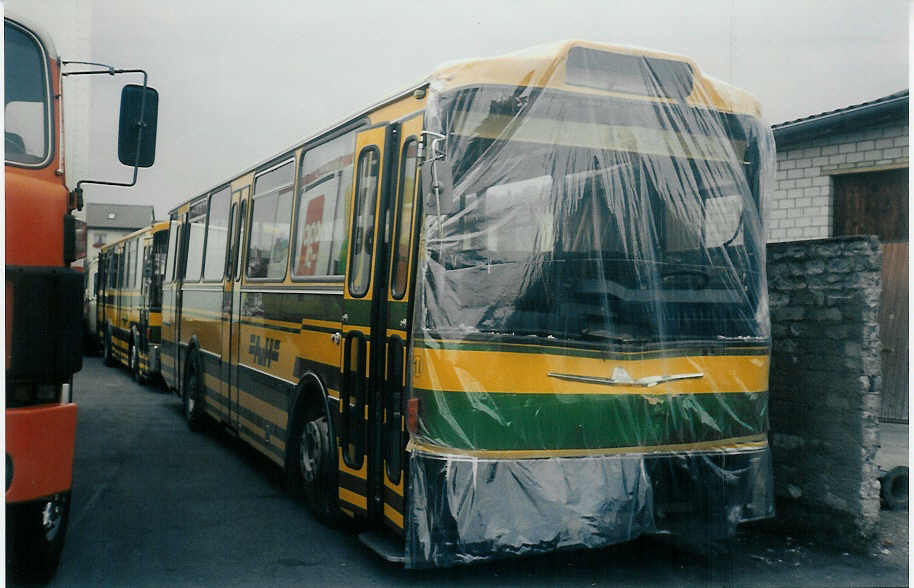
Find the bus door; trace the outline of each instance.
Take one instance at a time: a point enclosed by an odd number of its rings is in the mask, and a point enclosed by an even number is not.
[[[228,423],[235,431],[239,431],[239,381],[241,298],[241,283],[244,266],[245,250],[249,204],[249,188],[246,186],[232,193],[231,241],[224,290],[223,317],[223,344],[228,347],[223,352],[223,358],[228,358],[223,363],[223,376],[228,394]]]
[[[106,316],[108,284],[109,266],[110,261],[108,255],[99,253],[98,258],[98,271],[96,281],[96,327],[94,335],[103,338],[106,327]]]
[[[176,345],[175,314],[176,298],[175,294],[177,289],[175,267],[178,262],[177,252],[178,248],[180,226],[176,218],[172,216],[169,228],[169,238],[165,274],[162,278],[162,286],[161,317],[162,323],[160,355],[162,359],[161,368],[161,374],[168,386],[179,387],[176,378]]]
[[[188,237],[187,230],[188,213],[184,212],[178,218],[176,238],[175,271],[171,289],[173,298],[170,311],[163,313],[163,321],[167,315],[171,322],[173,362],[174,385],[176,389],[181,390],[182,385],[181,378],[183,374],[181,367],[183,360],[180,343],[181,339],[180,331],[182,300],[182,286],[186,261],[186,253]]]
[[[130,267],[129,250],[129,246],[130,242],[124,242],[119,248],[120,261],[118,271],[118,281],[117,300],[115,312],[115,327],[122,329],[127,321],[128,312],[126,308],[128,301],[129,271]]]
[[[390,178],[395,172],[393,153],[398,143],[398,128],[393,125],[381,125],[357,133],[356,140],[350,236],[341,323],[342,345],[342,362],[338,429],[340,453],[339,458],[339,497],[340,507],[356,515],[378,520],[382,511],[382,493],[380,441],[380,427],[382,419],[380,396],[383,382],[382,354],[375,353],[375,349],[383,349],[383,315],[387,284],[385,237],[388,229],[387,206]]]
[[[420,114],[402,122],[395,158],[391,156],[396,176],[396,189],[392,192],[389,218],[388,263],[389,287],[385,297],[383,353],[381,372],[384,377],[382,393],[383,414],[380,450],[383,466],[381,476],[383,480],[383,521],[387,525],[399,530],[404,528],[405,470],[406,462],[404,458],[407,435],[405,427],[405,401],[406,369],[412,316],[411,281],[415,260],[416,241],[418,148],[424,118]]]

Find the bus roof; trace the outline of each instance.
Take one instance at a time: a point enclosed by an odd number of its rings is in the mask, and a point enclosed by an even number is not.
[[[748,93],[704,74],[692,60],[682,56],[653,50],[573,39],[537,46],[495,57],[462,60],[443,64],[429,77],[429,81],[439,81],[441,91],[484,84],[557,88],[577,92],[619,96],[650,101],[670,100],[670,98],[651,96],[638,96],[622,92],[583,86],[579,83],[569,83],[567,67],[571,52],[578,48],[603,57],[608,65],[615,57],[620,63],[626,56],[650,60],[655,63],[682,64],[691,71],[691,91],[685,100],[689,105],[710,107],[721,111],[760,116],[759,103]],[[624,72],[625,64],[617,71]]]
[[[137,230],[131,233],[121,237],[117,240],[100,248],[100,251],[103,252],[115,247],[120,244],[138,236],[148,233],[157,233],[169,228],[170,221],[168,220],[154,222],[150,225]]]

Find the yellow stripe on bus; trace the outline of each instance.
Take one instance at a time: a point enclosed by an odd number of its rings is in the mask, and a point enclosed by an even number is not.
[[[309,326],[322,328],[333,329],[341,329],[341,323],[339,320],[335,321],[330,321],[311,319],[301,319],[301,325],[305,327]]]
[[[404,524],[404,520],[403,515],[390,505],[385,503],[384,506],[384,515],[399,528],[403,528]]]
[[[413,386],[421,389],[432,390],[492,393],[582,395],[636,394],[640,395],[693,394],[731,392],[763,392],[768,390],[769,357],[763,355],[741,356],[691,356],[622,360],[528,353],[416,348],[413,352],[418,364]],[[621,368],[633,380],[647,377],[702,374],[699,378],[677,380],[648,387],[570,381],[556,376],[572,376],[610,378]]]
[[[367,479],[367,460],[363,460],[362,468],[358,469],[354,469],[347,466],[344,460],[342,447],[338,447],[338,467],[339,471],[361,479]]]
[[[385,475],[384,483],[385,487],[389,489],[398,495],[402,497],[404,494],[404,483],[406,475],[401,473],[400,481],[399,484],[394,485]],[[385,474],[389,467],[385,459]]]
[[[210,374],[204,374],[204,382],[209,392],[217,394],[223,397],[227,397],[227,395],[223,392],[222,387],[222,380],[217,377]]]
[[[345,488],[339,486],[339,498],[349,503],[360,507],[363,509],[367,510],[367,500],[365,496],[360,495]]]

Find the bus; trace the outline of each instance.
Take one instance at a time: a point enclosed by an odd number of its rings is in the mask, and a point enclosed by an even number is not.
[[[5,314],[6,538],[8,569],[24,576],[46,581],[56,571],[62,550],[70,508],[77,407],[73,400],[73,374],[82,368],[83,271],[70,269],[70,263],[85,255],[85,232],[71,212],[82,207],[82,184],[100,181],[80,180],[72,191],[67,188],[62,127],[62,77],[88,74],[81,71],[64,72],[66,63],[60,60],[49,37],[33,25],[7,12],[4,21],[5,242],[6,248]],[[156,100],[150,87],[128,84],[122,93],[119,142],[120,161],[135,168],[149,166],[154,148]],[[92,73],[110,75],[128,72],[111,68]]]
[[[468,60],[442,66],[424,80],[235,175],[172,209],[163,293],[162,376],[182,399],[185,418],[192,431],[215,420],[284,469],[289,485],[323,521],[356,521],[362,541],[386,558],[416,569],[564,549],[595,548],[652,533],[675,533],[687,538],[730,536],[738,523],[774,516],[771,465],[767,434],[770,339],[762,214],[771,183],[774,153],[772,136],[752,96],[706,75],[686,57],[572,39],[494,58]]]
[[[85,275],[83,299],[83,348],[84,354],[89,355],[95,354],[99,348],[99,342],[103,341],[99,335],[97,319],[98,309],[97,289],[98,269],[98,256],[86,260],[85,267]]]
[[[100,249],[98,259],[99,271],[93,286],[96,299],[95,317],[97,344],[103,351],[105,365],[121,364],[129,369],[132,376],[136,381],[143,383],[157,376],[160,370],[160,359],[162,284],[168,236],[169,222],[156,222]]]

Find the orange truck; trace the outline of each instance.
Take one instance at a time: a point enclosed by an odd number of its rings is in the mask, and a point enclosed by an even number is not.
[[[7,564],[13,571],[49,579],[58,567],[69,517],[77,411],[73,398],[73,374],[81,369],[83,273],[69,266],[85,254],[85,225],[71,213],[82,206],[82,184],[134,185],[138,167],[148,167],[154,158],[158,93],[144,84],[127,84],[122,93],[119,135],[119,159],[134,168],[133,183],[82,180],[70,191],[64,169],[61,101],[64,76],[75,75],[138,73],[142,70],[120,70],[100,64],[60,61],[49,37],[34,26],[7,14],[4,23],[6,284],[5,288],[6,434],[6,530]],[[82,71],[68,71],[67,65],[86,66]]]

